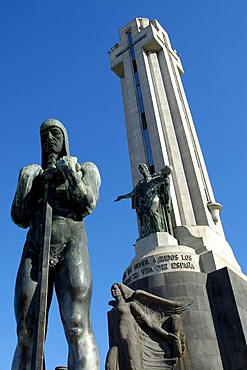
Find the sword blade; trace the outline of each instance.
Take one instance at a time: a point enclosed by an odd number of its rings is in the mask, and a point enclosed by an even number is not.
[[[48,286],[49,278],[49,265],[50,247],[51,233],[52,221],[51,190],[49,179],[47,179],[45,184],[44,203],[44,213],[42,229],[42,238],[40,258],[40,265],[38,282],[37,291],[37,299],[35,309],[35,322],[34,335],[32,355],[32,363],[31,370],[43,370],[44,366],[44,345],[46,333],[47,315]]]

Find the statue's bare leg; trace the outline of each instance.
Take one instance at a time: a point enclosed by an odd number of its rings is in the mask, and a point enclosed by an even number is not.
[[[34,297],[36,287],[37,283],[33,281],[30,277],[31,263],[30,259],[25,259],[23,258],[20,265],[17,276],[15,294],[15,313],[17,325],[17,331],[18,341],[13,360],[12,366],[12,370],[31,370],[32,347],[33,337],[34,309],[32,304]]]
[[[66,248],[65,257],[64,261],[60,265],[55,277],[55,288],[57,295],[61,317],[64,326],[65,332],[69,347],[68,370],[99,370],[99,358],[98,351],[90,321],[90,307],[92,288],[91,274],[87,246],[86,234],[82,229],[83,227],[81,223],[77,223],[74,227],[72,240],[68,244]]]
[[[31,368],[33,345],[34,326],[35,320],[36,293],[37,283],[30,276],[32,267],[30,258],[25,258],[26,252],[28,247],[28,243],[24,246],[24,250],[17,276],[15,292],[15,313],[17,325],[17,333],[18,341],[12,364],[12,370],[30,370]],[[50,282],[48,296],[48,310],[49,310],[52,294],[52,282]]]

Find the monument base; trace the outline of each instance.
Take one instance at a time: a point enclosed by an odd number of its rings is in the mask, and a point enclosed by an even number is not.
[[[213,319],[215,329],[221,355],[224,370],[228,370],[237,369],[242,370],[247,369],[247,286],[246,281],[232,271],[228,268],[225,268],[208,274],[207,283],[207,291]]]
[[[130,288],[134,290],[141,289],[164,298],[181,301],[193,299],[194,303],[184,312],[181,315],[183,320],[186,337],[186,351],[179,361],[176,370],[234,370],[247,370],[247,286],[246,281],[226,267],[222,269],[208,274],[197,272],[174,272],[164,273],[143,278],[129,284]]]
[[[207,273],[200,271],[203,267],[196,250],[192,247],[178,245],[177,240],[168,234],[164,233],[158,233],[137,241],[136,246],[136,256],[124,273],[123,282],[134,290],[141,289],[163,298],[180,301],[193,300],[193,304],[181,315],[183,320],[186,337],[186,350],[184,354],[179,360],[176,370],[234,370],[247,370],[247,289],[246,276],[240,272],[236,273],[227,267]]]
[[[128,285],[139,279],[146,277],[174,271],[187,271],[200,272],[199,257],[194,249],[187,246],[179,245],[176,239],[168,233],[160,232],[151,235],[137,241],[135,246],[136,256],[131,262],[130,266],[125,270],[123,278],[123,283]]]
[[[224,267],[229,267],[233,271],[241,276],[241,277],[246,279],[246,276],[242,274],[241,268],[237,261],[229,244],[225,239],[214,230],[207,226],[200,226],[179,226],[174,228],[174,232],[179,244],[181,244],[193,248],[200,257],[200,261],[201,271],[208,273],[220,269]]]
[[[186,338],[186,349],[184,354],[180,359],[178,364],[175,370],[199,370],[218,370],[223,369],[219,348],[210,309],[206,288],[207,274],[198,272],[169,272],[138,280],[129,285],[133,290],[141,289],[164,298],[181,301],[192,299],[194,303],[184,312],[180,315],[183,321]]]

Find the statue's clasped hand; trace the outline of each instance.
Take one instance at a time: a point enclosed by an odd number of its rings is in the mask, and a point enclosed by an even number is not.
[[[81,167],[79,163],[78,162],[77,157],[68,156],[64,156],[57,161],[57,167],[66,177],[66,174],[72,174],[77,175],[78,172],[81,172]]]
[[[34,178],[43,173],[43,171],[40,165],[35,164],[31,164],[27,166],[22,168],[20,171],[20,177],[27,176],[29,178]]]
[[[57,166],[58,170],[60,170],[64,178],[64,179],[68,186],[74,189],[73,191],[75,191],[79,185],[81,186],[83,181],[84,173],[81,168],[80,164],[77,162],[77,158],[76,157],[68,156],[64,156],[57,161]]]

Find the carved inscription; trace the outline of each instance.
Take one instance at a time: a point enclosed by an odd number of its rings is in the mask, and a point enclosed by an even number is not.
[[[176,254],[165,254],[152,256],[145,258],[130,266],[126,269],[123,276],[123,280],[124,284],[129,284],[129,283],[142,278],[146,276],[164,272],[179,270],[188,270],[192,271],[196,269],[195,265],[194,256],[189,254],[174,253]]]

